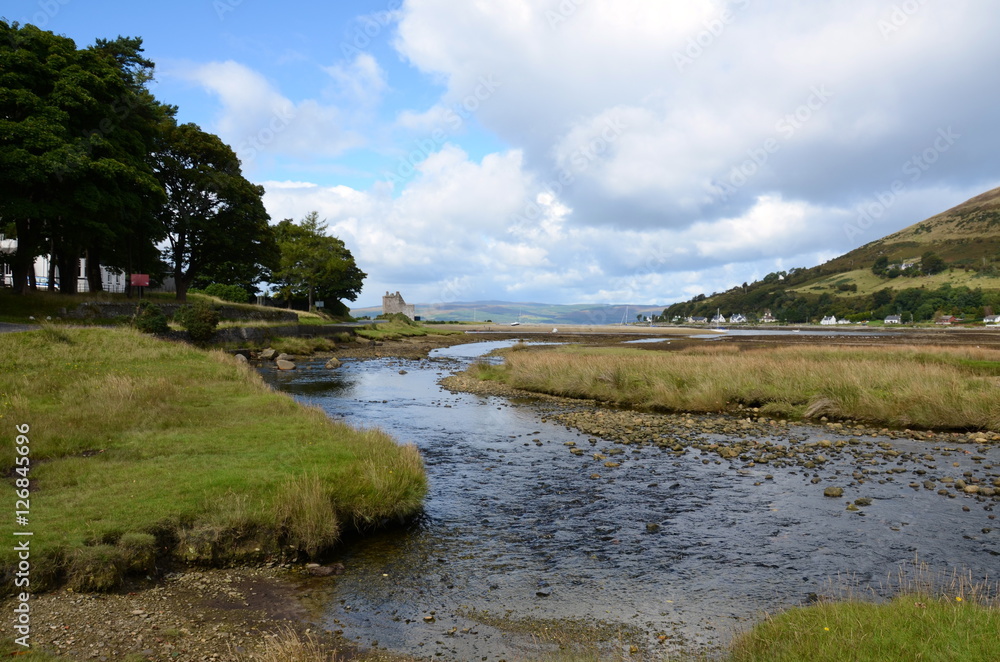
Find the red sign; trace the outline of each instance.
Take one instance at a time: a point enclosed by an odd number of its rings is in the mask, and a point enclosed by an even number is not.
[[[130,281],[131,286],[136,287],[148,287],[150,283],[150,276],[147,274],[132,274]]]

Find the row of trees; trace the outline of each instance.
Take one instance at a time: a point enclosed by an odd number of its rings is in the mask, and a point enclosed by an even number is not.
[[[0,21],[0,212],[0,231],[17,238],[17,252],[4,258],[10,263],[15,291],[34,289],[34,260],[39,255],[50,254],[50,285],[58,265],[62,294],[75,294],[78,259],[86,257],[89,290],[102,291],[101,265],[121,273],[172,274],[180,301],[192,285],[204,286],[213,282],[241,286],[252,291],[261,280],[272,279],[286,299],[317,296],[355,300],[364,277],[341,240],[325,236],[325,228],[314,213],[298,224],[286,219],[273,228],[262,201],[264,190],[244,178],[238,157],[220,138],[192,124],[177,124],[175,107],[159,102],[148,90],[155,64],[142,56],[142,39],[119,37],[79,50],[72,40],[31,26]]]
[[[938,315],[945,314],[982,317],[987,310],[1000,310],[1000,292],[944,284],[936,289],[910,288],[901,290],[881,289],[868,296],[835,296],[828,292],[817,295],[793,292],[783,288],[767,289],[757,288],[744,294],[737,289],[712,298],[674,304],[665,309],[662,319],[672,320],[676,317],[701,316],[712,318],[718,308],[727,313],[740,312],[751,318],[769,309],[776,319],[791,323],[808,323],[830,315],[855,321],[883,319],[887,316],[899,314],[915,321],[933,321]]]

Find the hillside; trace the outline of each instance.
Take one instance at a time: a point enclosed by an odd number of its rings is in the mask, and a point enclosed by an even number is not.
[[[664,310],[662,306],[608,305],[581,304],[565,305],[521,302],[483,301],[430,304],[416,304],[416,314],[426,321],[492,321],[499,324],[506,324],[519,320],[525,324],[619,324],[624,320],[634,324],[639,316],[658,315]],[[351,309],[351,315],[355,317],[369,316],[374,317],[382,312],[380,307]]]
[[[912,315],[915,321],[930,321],[942,314],[980,318],[991,309],[1000,312],[1000,192],[1000,188],[982,194],[946,211],[867,244],[816,267],[769,274],[762,281],[672,305],[663,312],[668,319],[692,315],[711,316],[719,308],[725,316],[741,312],[752,319],[770,309],[776,318],[790,322],[808,322],[830,314],[854,320],[880,319],[893,314]]]

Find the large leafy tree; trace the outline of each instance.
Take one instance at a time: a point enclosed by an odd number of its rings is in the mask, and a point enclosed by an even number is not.
[[[32,265],[35,257],[50,248],[49,225],[52,220],[68,215],[71,211],[64,197],[52,193],[59,190],[60,174],[75,158],[69,127],[69,110],[64,100],[73,95],[60,74],[72,66],[77,56],[74,41],[28,25],[23,28],[0,20],[0,173],[0,214],[6,222],[14,224],[19,247],[10,260],[15,291],[24,292],[33,273]]]
[[[290,219],[283,220],[275,228],[280,254],[280,262],[277,269],[272,271],[271,281],[290,307],[293,298],[305,297],[311,310],[317,298],[354,301],[361,290],[366,274],[358,268],[352,255],[341,239],[326,234],[326,226],[319,219],[317,212],[310,212],[298,225]]]
[[[100,290],[99,262],[124,264],[126,252],[150,251],[154,232],[142,223],[163,193],[147,160],[159,116],[169,111],[157,103],[144,87],[151,77],[152,63],[141,56],[140,39],[120,37],[113,41],[101,40],[88,49],[78,50],[72,40],[39,29],[0,21],[0,171],[0,216],[15,225],[19,248],[12,260],[15,289],[24,291],[35,256],[48,252],[59,266],[62,292],[76,292],[78,257],[88,255],[90,289]]]
[[[187,291],[196,276],[207,268],[226,263],[271,266],[278,252],[262,199],[264,190],[243,177],[238,159],[232,149],[214,135],[204,132],[195,124],[176,125],[172,120],[164,123],[154,158],[154,168],[168,198],[158,211],[157,217],[163,226],[166,245],[162,255],[170,266],[175,280],[178,300],[186,300]]]

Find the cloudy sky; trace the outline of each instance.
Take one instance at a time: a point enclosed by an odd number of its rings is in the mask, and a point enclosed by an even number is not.
[[[179,107],[179,117],[218,134],[238,151],[249,179],[266,186],[266,205],[275,222],[317,210],[370,276],[356,306],[377,305],[386,289],[419,303],[485,300],[591,303],[663,304],[730,287],[788,267],[814,265],[1000,185],[1000,132],[995,128],[1000,92],[993,79],[1000,66],[1000,15],[993,0],[844,0],[833,3],[749,0],[407,0],[271,3],[248,0],[177,0],[167,3],[102,0],[6,0],[0,15],[72,37],[82,47],[99,37],[140,36],[157,67],[156,96]]]

